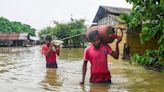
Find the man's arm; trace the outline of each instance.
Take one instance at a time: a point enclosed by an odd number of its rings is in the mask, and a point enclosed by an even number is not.
[[[87,61],[85,61],[83,62],[82,71],[82,81],[80,83],[81,85],[84,84],[85,80],[85,76],[87,71]]]
[[[116,46],[115,51],[112,52],[111,55],[113,58],[118,59],[119,57],[119,43],[121,42],[122,38],[121,36],[120,39],[119,37],[116,43]]]
[[[59,56],[60,54],[60,46],[58,46],[54,45],[56,50],[57,55]]]
[[[52,42],[48,48],[47,52],[44,53],[45,56],[48,56],[51,49],[52,49],[53,45]]]

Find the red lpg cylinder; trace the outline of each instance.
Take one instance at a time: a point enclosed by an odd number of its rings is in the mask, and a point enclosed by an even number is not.
[[[110,43],[111,43],[115,40],[113,39],[116,39],[123,36],[123,33],[121,29],[121,36],[119,36],[115,33],[118,33],[114,31],[116,30],[111,26],[107,25],[99,25],[97,26],[93,26],[88,29],[86,33],[86,37],[88,38],[88,35],[93,31],[98,30],[98,34],[100,35],[101,41],[101,42],[105,44]]]

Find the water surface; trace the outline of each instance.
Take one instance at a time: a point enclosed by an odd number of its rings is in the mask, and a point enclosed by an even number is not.
[[[78,84],[81,80],[81,72],[83,60],[83,53],[84,49],[80,48],[72,49],[67,49],[65,48],[61,49],[61,53],[60,57],[57,58],[58,65],[58,69],[57,70],[53,69],[46,69],[45,66],[45,60],[43,56],[40,52],[41,48],[40,46],[35,46],[37,47],[14,48],[0,48],[1,53],[0,54],[0,83],[1,91],[4,92],[164,92],[164,74],[157,72],[149,70],[145,70],[143,67],[136,65],[131,65],[127,62],[120,60],[122,59],[116,60],[112,59],[109,55],[109,59],[108,57],[109,62],[108,64],[111,72],[112,78],[112,83],[111,85],[107,84],[90,84],[89,82],[89,78],[90,74],[89,73],[90,65],[88,62],[88,69],[86,77],[85,84],[82,86]]]

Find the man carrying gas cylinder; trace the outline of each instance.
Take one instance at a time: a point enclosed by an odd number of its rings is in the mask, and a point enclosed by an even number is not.
[[[118,36],[115,34],[114,33],[114,28],[113,28],[110,26],[103,25],[101,26],[94,26],[90,28],[87,30],[86,35],[87,39],[89,40],[91,44],[85,49],[84,56],[84,60],[82,68],[82,79],[80,83],[80,84],[84,84],[85,80],[85,78],[87,70],[87,65],[88,61],[89,61],[91,65],[90,78],[90,83],[111,83],[111,76],[110,72],[108,68],[107,56],[108,54],[112,56],[113,58],[118,59],[119,57],[119,43],[121,42],[122,38],[122,36]],[[112,50],[110,46],[110,45],[107,44],[111,42],[116,38],[117,38],[116,46],[115,50]]]

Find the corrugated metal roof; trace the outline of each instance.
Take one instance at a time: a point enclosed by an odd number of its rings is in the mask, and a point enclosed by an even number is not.
[[[104,6],[100,6],[96,14],[94,20],[93,18],[93,23],[97,23],[100,19],[107,15],[108,12],[109,14],[118,16],[122,13],[129,13],[131,9],[126,8],[114,7]]]
[[[120,14],[121,13],[129,13],[130,11],[130,9],[126,8],[114,7],[104,6],[100,6],[103,8],[108,11],[112,13],[116,13]]]
[[[17,40],[19,37],[19,33],[11,32],[13,33],[1,33],[0,31],[0,40]]]
[[[33,36],[28,37],[31,39],[29,40],[39,41],[39,37]]]
[[[28,33],[20,33],[19,38],[19,40],[24,40],[28,39]]]
[[[28,34],[26,33],[15,33],[17,32],[6,33],[0,32],[0,40],[27,40],[28,38]]]

